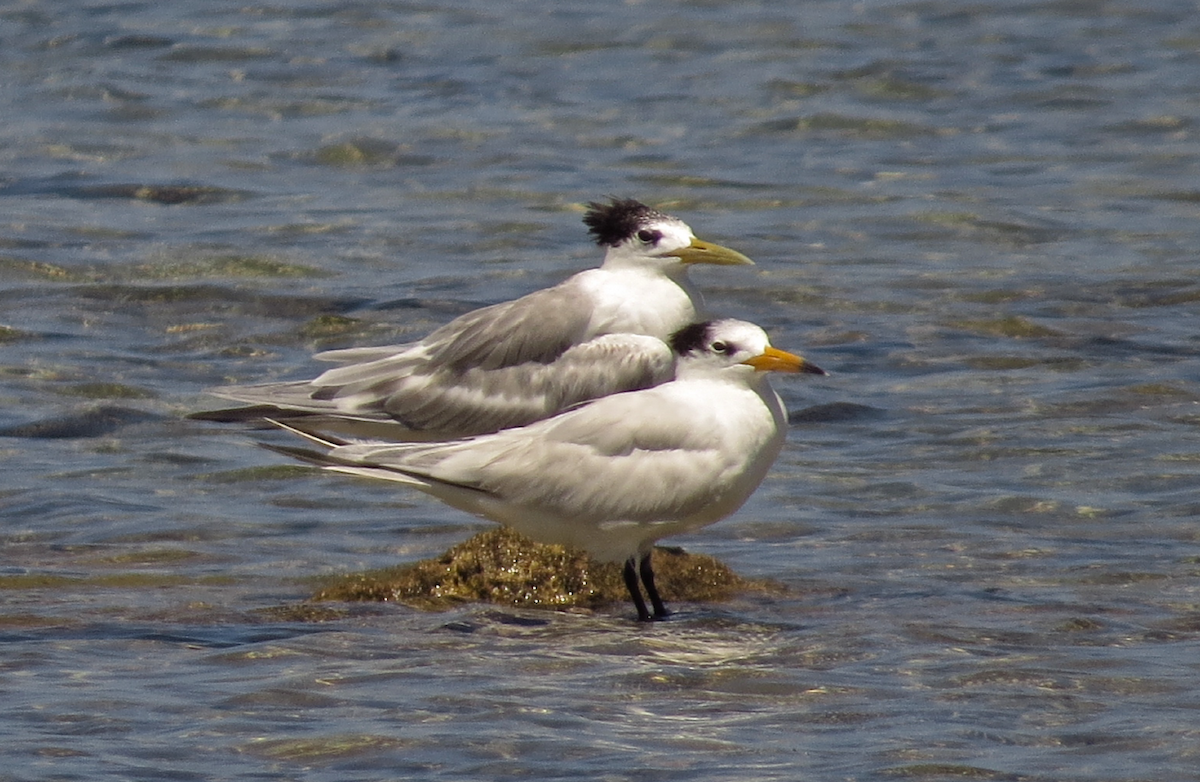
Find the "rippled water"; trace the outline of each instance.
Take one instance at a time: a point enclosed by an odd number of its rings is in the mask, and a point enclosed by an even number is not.
[[[1200,15],[1186,2],[549,3],[56,3],[0,2],[0,626],[0,779],[396,779],[409,778],[1194,780],[1200,756],[1200,585],[1198,407]],[[248,432],[184,421],[211,385],[313,375],[313,350],[415,337],[455,314],[550,284],[595,262],[576,204],[612,193],[662,204],[707,237],[749,253],[760,265],[696,274],[714,310],[754,320],[834,373],[829,379],[777,382],[795,415],[787,449],[757,496],[735,517],[678,543],[789,586],[786,594],[719,605],[680,605],[672,621],[637,627],[626,605],[598,614],[516,611],[478,605],[438,614],[393,606],[355,606],[316,622],[288,611],[314,590],[310,578],[430,557],[486,526],[417,495],[283,465]]]

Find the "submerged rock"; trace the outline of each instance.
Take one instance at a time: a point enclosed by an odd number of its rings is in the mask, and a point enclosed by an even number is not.
[[[0,436],[9,437],[57,439],[102,437],[126,426],[153,420],[159,417],[151,413],[116,405],[103,405],[75,413],[58,415],[32,422],[0,429]]]
[[[596,608],[629,600],[619,564],[598,562],[579,550],[533,542],[504,527],[496,527],[458,544],[439,557],[397,567],[342,576],[332,580],[311,599],[315,601],[381,601],[401,603],[426,610],[441,610],[466,602],[480,602],[511,606],[553,608]],[[779,591],[779,585],[742,578],[711,556],[687,553],[678,548],[656,547],[652,556],[659,589],[666,602],[719,602],[747,592]]]

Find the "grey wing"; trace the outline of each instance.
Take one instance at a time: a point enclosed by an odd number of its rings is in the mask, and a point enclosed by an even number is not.
[[[610,397],[560,417],[523,428],[446,443],[395,445],[360,443],[334,447],[329,455],[338,463],[373,468],[381,478],[388,471],[484,493],[508,503],[585,522],[625,521],[654,521],[697,512],[716,501],[726,487],[725,475],[730,461],[720,442],[670,399],[633,395],[636,399]]]
[[[346,365],[368,363],[410,353],[420,346],[418,341],[409,343],[378,346],[356,347],[323,351],[312,356],[317,360],[331,362]]]
[[[382,410],[415,431],[435,431],[450,436],[465,436],[492,432],[539,421],[593,399],[658,385],[674,377],[675,359],[668,345],[656,338],[629,334],[604,335],[571,347],[550,363],[532,361],[494,369],[474,368],[459,372],[445,370],[395,377],[388,385]]]
[[[482,308],[462,315],[437,329],[420,341],[400,345],[327,351],[317,355],[319,359],[346,364],[327,371],[311,382],[321,390],[313,392],[321,398],[346,397],[369,388],[385,388],[388,380],[415,374],[431,375],[443,371],[462,373],[473,370],[503,369],[529,362],[549,363],[560,357],[571,347],[586,340],[591,313],[578,283],[573,278],[557,286],[530,294],[518,299]]]
[[[370,421],[399,423],[392,435],[402,439],[467,436],[527,424],[589,400],[614,393],[653,386],[673,377],[673,355],[662,340],[634,335],[609,335],[587,339],[592,307],[576,277],[557,286],[462,315],[418,342],[379,348],[358,348],[321,354],[322,359],[351,363],[330,369],[311,381],[265,384],[215,389],[214,395],[303,415],[343,416]]]
[[[398,355],[372,363],[335,368],[313,381],[222,388],[212,391],[215,395],[256,406],[248,411],[218,411],[200,416],[209,420],[231,421],[273,417],[294,422],[298,417],[321,416],[307,424],[350,434],[354,432],[404,440],[470,436],[533,423],[597,398],[658,385],[674,377],[675,358],[667,344],[653,337],[628,334],[604,335],[570,348],[556,360],[546,364],[533,362],[491,370],[474,368],[459,373]]]
[[[429,350],[429,360],[434,365],[459,371],[470,369],[496,369],[531,362],[547,363],[559,357],[571,347],[587,339],[593,307],[577,278],[572,278],[554,287],[537,291],[515,300],[494,305],[467,313],[434,331],[421,342]]]
[[[286,382],[221,387],[210,389],[205,392],[214,396],[259,407],[283,411],[336,414],[345,411],[340,409],[335,399],[324,399],[314,396],[315,387],[313,381],[292,381]]]

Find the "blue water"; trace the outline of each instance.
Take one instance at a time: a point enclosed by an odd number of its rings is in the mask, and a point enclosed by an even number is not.
[[[1185,2],[503,3],[0,3],[0,780],[137,779],[1090,780],[1193,780],[1200,757],[1200,515],[1198,270],[1200,16]],[[701,237],[741,249],[759,265],[695,274],[713,310],[762,323],[778,346],[803,353],[834,374],[776,382],[795,418],[783,456],[753,500],[732,519],[673,543],[717,556],[744,575],[777,579],[788,591],[724,604],[679,604],[672,621],[638,627],[627,605],[596,613],[553,613],[474,605],[434,614],[394,605],[335,606],[315,617],[289,611],[315,590],[312,578],[432,557],[487,525],[394,487],[287,469],[251,432],[184,420],[212,385],[312,376],[314,350],[416,337],[456,314],[550,284],[599,260],[580,223],[579,204],[611,194],[639,198],[685,218]]]

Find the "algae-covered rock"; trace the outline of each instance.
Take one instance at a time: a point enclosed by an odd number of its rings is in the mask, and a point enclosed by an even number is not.
[[[525,607],[560,608],[595,608],[629,600],[619,564],[598,562],[579,550],[535,543],[502,526],[476,535],[436,558],[398,567],[348,575],[332,580],[312,598],[317,601],[386,601],[402,603],[427,610],[441,610],[467,601]],[[666,601],[706,602],[727,600],[742,592],[777,589],[775,585],[743,579],[713,557],[685,552],[676,548],[656,547],[652,558],[659,589]]]

